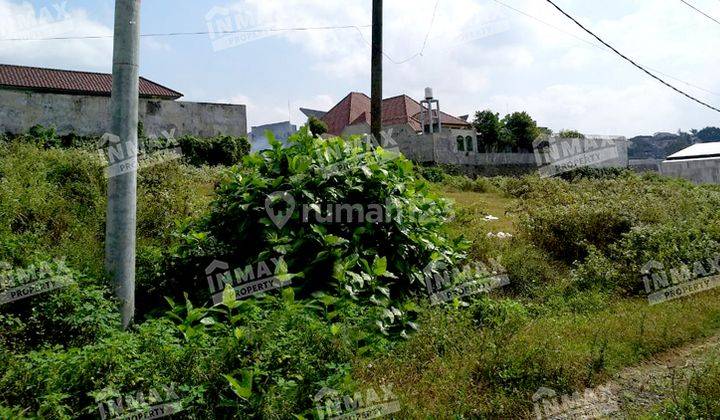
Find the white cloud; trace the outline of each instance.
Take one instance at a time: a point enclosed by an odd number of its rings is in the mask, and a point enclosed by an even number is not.
[[[656,131],[672,131],[694,127],[703,127],[713,120],[710,112],[697,112],[697,108],[691,101],[675,101],[675,94],[657,82],[649,80],[626,87],[618,88],[581,84],[549,86],[540,91],[524,95],[495,95],[491,97],[489,103],[492,109],[504,109],[506,105],[512,110],[522,109],[528,111],[542,125],[548,125],[543,122],[551,121],[550,127],[556,131],[563,129],[577,129],[587,134],[620,135],[629,136],[652,133]]]
[[[404,65],[385,64],[385,91],[389,94],[405,93],[419,97],[424,86],[433,86],[445,109],[464,114],[490,106],[500,111],[528,110],[544,125],[560,128],[573,127],[596,133],[636,134],[711,124],[717,119],[715,115],[648,78],[615,55],[586,44],[582,40],[598,43],[546,3],[528,0],[503,0],[560,29],[555,29],[490,2],[457,0],[450,2],[441,2],[425,55]],[[720,50],[717,27],[680,3],[648,0],[594,3],[566,0],[561,5],[603,37],[644,64],[715,91],[720,91],[717,73],[720,57],[709,52]],[[357,84],[369,77],[369,47],[354,33],[312,32],[284,34],[288,41],[304,49],[316,63],[315,68],[329,77]],[[268,1],[258,3],[259,10],[273,16],[279,26],[291,24],[323,25],[329,22],[361,25],[370,23],[369,3],[294,0],[289,3]],[[434,0],[385,2],[385,50],[397,60],[418,52],[429,26]],[[678,82],[672,82],[707,101],[720,103],[720,98]],[[508,22],[499,35],[483,28],[498,20]],[[463,43],[463,34],[480,34],[475,42]],[[720,6],[704,4],[711,11],[720,15]],[[336,101],[348,93],[338,91]]]
[[[27,2],[0,0],[0,39],[21,39],[44,38],[89,35],[112,35],[112,29],[91,19],[83,9],[73,9],[69,7],[67,0],[36,7]],[[70,68],[88,68],[108,70],[111,64],[112,50],[112,40],[108,39],[92,40],[31,41],[0,41],[0,62],[5,63]]]

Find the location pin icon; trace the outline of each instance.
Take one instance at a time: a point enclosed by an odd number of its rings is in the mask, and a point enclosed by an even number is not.
[[[278,191],[271,194],[269,194],[265,201],[265,208],[268,215],[274,224],[280,229],[284,227],[290,219],[295,209],[296,203],[294,198],[288,191]],[[287,210],[283,212],[276,211],[273,207],[273,205],[280,200],[287,203]]]

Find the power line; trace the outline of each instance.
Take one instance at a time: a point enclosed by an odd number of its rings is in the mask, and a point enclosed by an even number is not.
[[[155,33],[141,34],[140,37],[162,37],[185,36],[207,35],[214,34],[229,34],[250,33],[273,32],[293,32],[319,30],[359,29],[371,27],[371,25],[358,26],[354,25],[348,25],[346,26],[301,27],[242,30],[220,31],[177,32],[165,33]],[[112,39],[114,35],[88,35],[84,36],[69,36],[59,37],[37,38],[18,38],[0,39],[0,42],[5,41],[44,41],[67,40],[81,40],[104,39]]]
[[[706,103],[677,88],[654,74],[641,65],[637,63],[620,52],[584,26],[578,21],[558,6],[551,0],[545,0],[549,3],[569,19],[604,45],[609,48],[618,55],[651,77],[680,94],[708,108],[720,113],[720,109]]]
[[[430,26],[424,40],[423,45],[419,53],[420,56],[422,56],[426,48],[428,40],[433,28],[440,0],[437,0],[434,8],[431,20]]]
[[[426,35],[422,46],[419,52],[414,54],[403,60],[398,61],[396,60],[384,51],[383,50],[382,55],[394,64],[399,65],[404,64],[414,59],[423,55],[427,46],[428,40],[433,28],[440,0],[437,0],[434,8],[431,20],[430,26]],[[362,31],[357,27],[358,32],[363,40],[368,46],[372,47],[372,45],[366,38]]]
[[[718,24],[720,24],[720,21],[694,6],[694,5],[684,0],[679,0],[683,3],[699,13]]]
[[[572,37],[601,51],[612,54],[612,51],[586,39],[578,36],[557,26],[542,20],[526,12],[525,12],[499,0],[492,0],[505,7],[558,31]],[[678,78],[646,65],[643,66],[650,70],[691,87],[716,96],[720,96],[720,93],[712,91],[702,87]]]

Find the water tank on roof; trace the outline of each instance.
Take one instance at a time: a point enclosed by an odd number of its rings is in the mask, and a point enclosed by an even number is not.
[[[428,87],[426,88],[425,89],[425,97],[428,101],[429,100],[433,99],[433,92],[432,88]]]

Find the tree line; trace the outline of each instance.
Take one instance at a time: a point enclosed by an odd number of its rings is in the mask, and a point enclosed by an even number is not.
[[[476,113],[472,123],[479,136],[478,148],[480,152],[533,152],[533,142],[542,134],[552,134],[551,130],[538,126],[536,121],[526,112],[515,112],[500,118],[500,114],[489,110],[484,110]]]

